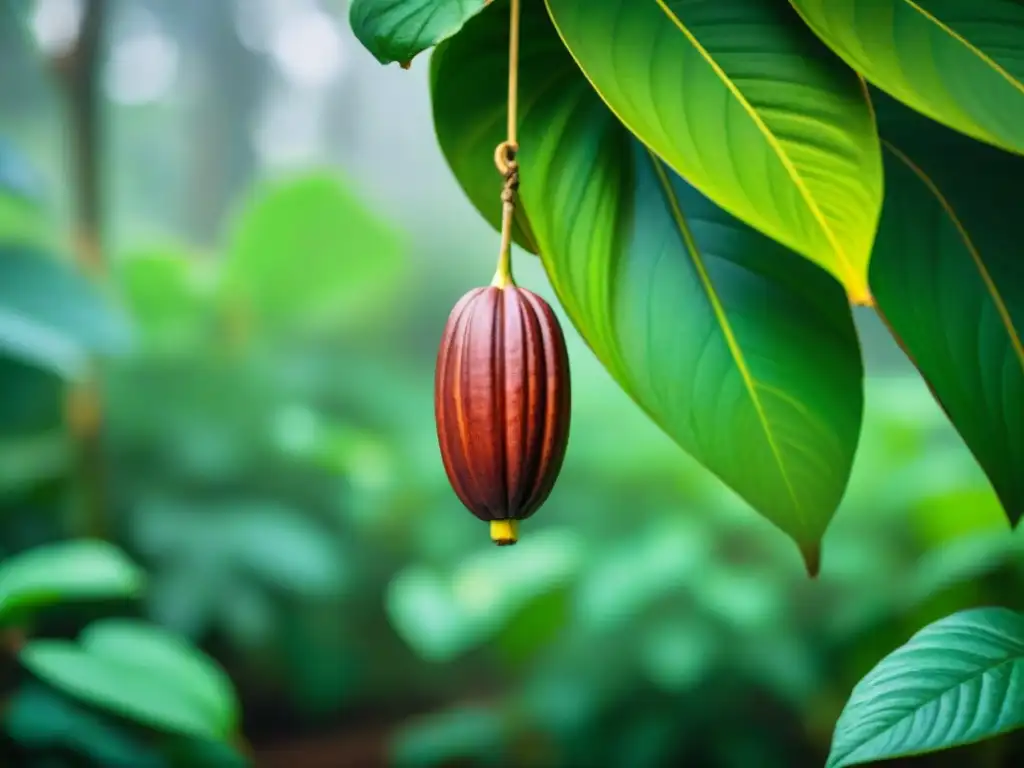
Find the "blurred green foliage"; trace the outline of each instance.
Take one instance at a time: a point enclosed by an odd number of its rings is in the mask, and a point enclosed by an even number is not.
[[[99,289],[47,249],[61,239],[28,164],[0,152],[0,291],[0,617],[18,632],[4,637],[7,705],[0,762],[30,766],[227,766],[249,762],[238,729],[256,746],[321,730],[357,731],[370,723],[385,723],[389,763],[417,768],[442,765],[795,767],[823,765],[834,723],[853,685],[875,662],[925,624],[958,608],[993,603],[1019,607],[1024,578],[1019,535],[1011,534],[983,475],[919,380],[874,377],[867,390],[867,415],[852,484],[825,541],[822,576],[809,582],[791,545],[671,443],[615,386],[586,347],[570,332],[574,385],[572,435],[563,474],[545,509],[524,525],[520,545],[499,551],[451,493],[437,453],[432,406],[433,346],[457,292],[451,276],[436,278],[450,293],[416,284],[413,256],[431,260],[454,240],[423,244],[382,217],[347,178],[330,169],[265,179],[241,199],[216,253],[169,239],[137,240],[112,256],[109,284]],[[103,510],[114,545],[68,540],[80,532],[72,438],[63,426],[64,378],[95,353],[110,354],[101,366],[108,507]],[[966,758],[981,766],[1015,747],[1004,739]]]
[[[149,615],[211,647],[225,660],[254,712],[288,710],[312,724],[374,711],[422,713],[395,733],[390,760],[400,766],[468,764],[661,766],[699,755],[711,765],[810,765],[824,759],[832,726],[852,684],[882,655],[924,622],[952,607],[1012,597],[1022,575],[1011,536],[988,484],[919,380],[873,379],[857,469],[845,506],[826,541],[823,577],[810,583],[786,541],[677,449],[617,391],[585,348],[574,347],[574,414],[569,456],[552,500],[513,550],[493,549],[476,520],[461,510],[444,477],[434,442],[429,359],[413,361],[384,335],[404,332],[398,318],[385,318],[403,274],[389,258],[348,269],[368,249],[362,238],[344,239],[350,218],[357,233],[369,216],[348,192],[352,214],[323,217],[343,182],[314,175],[267,184],[258,202],[242,208],[237,228],[261,232],[261,242],[290,242],[288,233],[317,230],[334,254],[317,268],[346,274],[293,283],[293,262],[253,256],[253,272],[166,248],[125,257],[119,290],[135,315],[143,341],[132,356],[111,362],[105,374],[119,528],[123,540],[152,572]],[[287,305],[274,291],[249,293],[241,324],[223,280],[276,283],[291,285]],[[368,309],[362,321],[322,315],[334,284],[338,303],[359,294]],[[247,221],[284,209],[296,189],[324,196],[274,223]]]
[[[85,374],[92,355],[124,352],[129,338],[129,321],[92,282],[56,256],[40,248],[19,224],[0,229],[0,365],[3,400],[0,449],[5,460],[0,493],[7,556],[0,565],[0,664],[5,680],[4,741],[0,746],[3,764],[37,765],[223,765],[225,756],[238,754],[228,744],[237,738],[238,704],[233,687],[218,666],[175,634],[136,619],[94,619],[142,596],[146,574],[111,543],[84,539],[44,544],[45,539],[61,539],[66,528],[72,448],[62,426],[63,379],[73,379]],[[0,200],[16,199],[37,212],[45,202],[27,174],[28,164],[9,146],[0,144]],[[76,640],[60,638],[72,625]],[[222,745],[211,754],[209,743]],[[54,624],[54,611],[64,613]]]

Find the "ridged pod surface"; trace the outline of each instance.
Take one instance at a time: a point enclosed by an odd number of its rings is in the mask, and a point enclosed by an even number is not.
[[[440,450],[448,478],[457,496],[476,517],[491,523],[491,536],[499,545],[516,543],[518,521],[531,516],[547,499],[560,472],[568,440],[570,419],[570,381],[567,351],[560,325],[550,306],[536,294],[511,284],[474,289],[461,298],[448,317],[437,360],[435,387],[435,413]]]

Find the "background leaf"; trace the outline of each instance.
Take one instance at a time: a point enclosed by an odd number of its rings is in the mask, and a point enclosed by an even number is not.
[[[844,283],[854,302],[867,302],[867,266],[882,199],[880,149],[862,82],[806,29],[786,3],[744,0],[633,2],[629,0],[546,0],[561,37],[588,78],[621,121],[687,181],[728,212],[822,266]]]
[[[350,22],[354,33],[361,43],[382,63],[400,62],[405,65],[421,52],[456,34],[468,19],[483,9],[489,0],[353,0],[350,9]]]
[[[35,205],[41,204],[44,199],[44,184],[41,177],[34,167],[14,145],[6,139],[0,138],[0,193],[16,197],[25,202]]]
[[[238,704],[226,675],[210,660],[178,637],[157,627],[133,620],[112,619],[93,623],[82,632],[78,643],[59,640],[36,640],[27,644],[20,654],[21,662],[43,681],[86,703],[159,730],[202,738],[230,738],[238,724]]]
[[[45,188],[43,180],[35,167],[13,143],[0,136],[0,241],[14,241],[45,246],[53,240],[50,223],[47,219]],[[16,20],[10,26],[20,25],[22,21]]]
[[[1024,153],[1024,6],[1016,0],[804,0],[790,0],[814,32],[867,80],[921,113],[967,135],[1009,150]]]
[[[361,199],[335,174],[312,174],[273,182],[256,191],[239,216],[224,269],[225,298],[243,317],[278,329],[301,327],[317,323],[370,320],[374,306],[380,313],[389,309],[386,299],[401,272],[404,246],[394,229],[367,208]]]
[[[967,610],[937,621],[914,635],[908,642],[885,658],[857,684],[838,722],[826,768],[842,768],[883,759],[923,753],[978,741],[1024,725],[1024,710],[1019,706],[1024,675],[1024,615],[1000,607]]]
[[[136,597],[141,593],[145,579],[144,573],[117,548],[103,541],[79,540],[36,548],[8,558],[0,566],[0,618],[8,618],[12,612],[75,600],[88,600]]]
[[[935,123],[879,94],[879,122],[886,145],[886,200],[870,273],[878,307],[930,385],[940,403],[990,479],[1011,521],[1016,523],[1024,512],[1024,359],[1024,263],[1020,258],[1020,244],[1024,239],[1024,221],[1019,214],[1020,189],[1024,181],[1024,158],[982,145]]]
[[[87,756],[101,765],[122,766],[135,766],[139,768],[167,768],[167,763],[136,734],[125,733],[113,722],[72,702],[36,682],[16,694],[4,718],[4,727],[11,736],[21,744],[38,747],[65,747]]]
[[[91,281],[73,267],[31,247],[8,242],[0,244],[0,351],[68,377],[76,375],[82,370],[90,353],[112,354],[126,350],[131,337],[126,315],[108,301]]]
[[[561,302],[585,339],[618,382],[672,437],[798,543],[814,571],[819,540],[844,491],[857,439],[862,406],[861,365],[850,314],[839,285],[820,270],[726,214],[671,172],[626,131],[581,77],[543,12],[524,8],[521,86],[523,205],[540,244],[543,261]],[[437,49],[433,72],[435,126],[443,151],[485,164],[499,136],[486,133],[503,97],[489,86],[505,72],[506,3],[499,2],[468,24],[461,34]]]
[[[134,251],[118,260],[115,269],[118,288],[140,333],[148,344],[158,348],[186,348],[210,328],[204,321],[210,313],[208,296],[216,287],[217,275],[204,268],[209,266],[185,251],[174,247],[164,246]]]

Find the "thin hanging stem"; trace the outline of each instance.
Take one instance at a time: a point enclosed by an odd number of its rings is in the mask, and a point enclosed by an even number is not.
[[[507,138],[496,148],[494,158],[496,166],[506,181],[501,194],[502,213],[501,241],[497,268],[492,285],[501,288],[514,284],[511,268],[512,231],[519,180],[519,169],[516,155],[518,151],[517,128],[517,110],[520,22],[520,0],[511,0],[510,18],[508,91],[507,104]]]
[[[519,53],[520,21],[520,0],[511,0],[508,90],[507,105],[507,143],[514,149],[518,149],[517,136],[517,112]]]

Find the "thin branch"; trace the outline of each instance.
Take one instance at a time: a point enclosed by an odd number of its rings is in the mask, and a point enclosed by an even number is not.
[[[53,61],[54,68],[64,92],[71,150],[75,212],[74,237],[76,259],[80,267],[91,274],[100,275],[104,269],[103,246],[104,224],[102,162],[103,134],[100,85],[104,42],[103,37],[109,9],[108,0],[86,0],[83,19],[76,42],[69,52]],[[106,535],[106,498],[105,467],[102,436],[102,413],[99,378],[93,371],[87,380],[72,385],[68,392],[66,407],[69,426],[77,444],[77,489],[82,494],[83,531],[86,536],[101,538]]]

